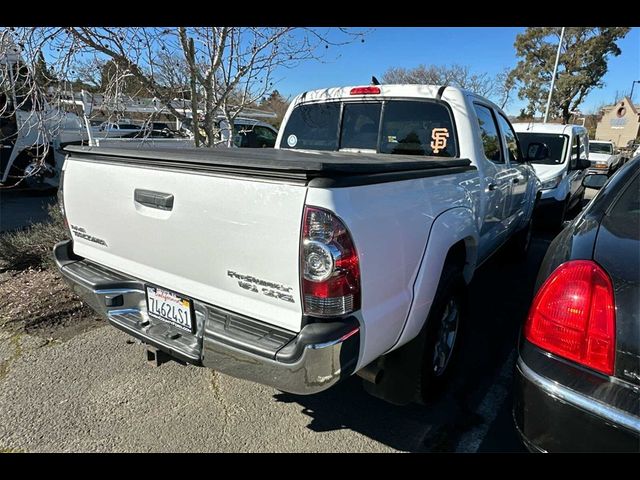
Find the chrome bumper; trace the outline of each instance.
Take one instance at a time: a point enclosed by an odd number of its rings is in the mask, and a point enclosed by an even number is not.
[[[546,395],[554,398],[564,404],[601,419],[608,425],[622,427],[636,434],[640,434],[640,418],[634,415],[596,400],[569,388],[557,382],[547,378],[539,374],[532,369],[520,358],[518,358],[517,365],[517,374],[521,376]]]
[[[194,299],[196,329],[194,333],[185,332],[147,315],[144,281],[120,273],[77,256],[73,253],[71,240],[58,243],[54,248],[54,259],[62,275],[80,297],[117,328],[187,363],[208,367],[223,373],[274,387],[282,391],[299,394],[313,394],[324,390],[353,373],[357,362],[360,345],[360,330],[358,320],[352,316],[327,323],[310,323],[297,333],[284,330]]]

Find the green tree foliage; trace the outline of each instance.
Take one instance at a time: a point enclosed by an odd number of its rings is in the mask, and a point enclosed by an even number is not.
[[[101,92],[110,92],[114,95],[145,96],[152,96],[152,94],[138,77],[123,69],[113,60],[109,60],[104,63],[101,69]]]
[[[37,86],[43,90],[46,90],[50,86],[56,85],[58,82],[58,80],[54,74],[50,70],[47,65],[43,53],[39,49],[34,66],[34,80]]]
[[[276,118],[264,120],[277,128],[279,127],[283,119],[290,102],[280,94],[278,90],[273,90],[268,96],[263,98],[259,105],[259,108],[268,111],[273,112],[277,115]]]
[[[611,55],[618,56],[621,52],[616,42],[627,34],[630,29],[626,27],[566,27],[560,54],[556,79],[550,109],[550,117],[561,117],[564,123],[568,122],[571,116],[571,112],[576,110],[590,91],[603,86],[602,77],[606,74],[608,59]],[[528,100],[527,113],[533,116],[537,112],[543,112],[546,105],[561,29],[560,27],[530,27],[516,37],[515,46],[517,55],[520,59],[516,67],[511,71],[510,76],[520,86],[518,98]]]

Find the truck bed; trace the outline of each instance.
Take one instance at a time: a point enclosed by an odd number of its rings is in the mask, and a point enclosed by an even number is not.
[[[93,161],[112,162],[151,167],[221,173],[286,180],[318,187],[339,187],[369,184],[456,173],[474,169],[469,159],[382,154],[369,154],[345,152],[308,152],[276,149],[226,148],[209,149],[203,148],[186,148],[177,150],[169,148],[144,148],[130,149],[114,147],[94,147],[68,146],[64,150],[75,158]]]

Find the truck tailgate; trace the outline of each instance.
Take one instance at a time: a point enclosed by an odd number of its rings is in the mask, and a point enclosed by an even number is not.
[[[258,180],[247,177],[222,176],[177,169],[102,161],[77,154],[66,159],[64,171],[64,203],[76,254],[154,285],[294,331],[300,331],[302,314],[299,283],[299,246],[302,215],[306,192],[305,184]]]

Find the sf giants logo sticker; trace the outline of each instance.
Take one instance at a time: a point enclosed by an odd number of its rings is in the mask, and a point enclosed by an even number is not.
[[[433,128],[432,131],[432,141],[430,145],[432,149],[433,153],[437,154],[438,153],[446,148],[447,142],[447,138],[449,137],[448,128]]]

